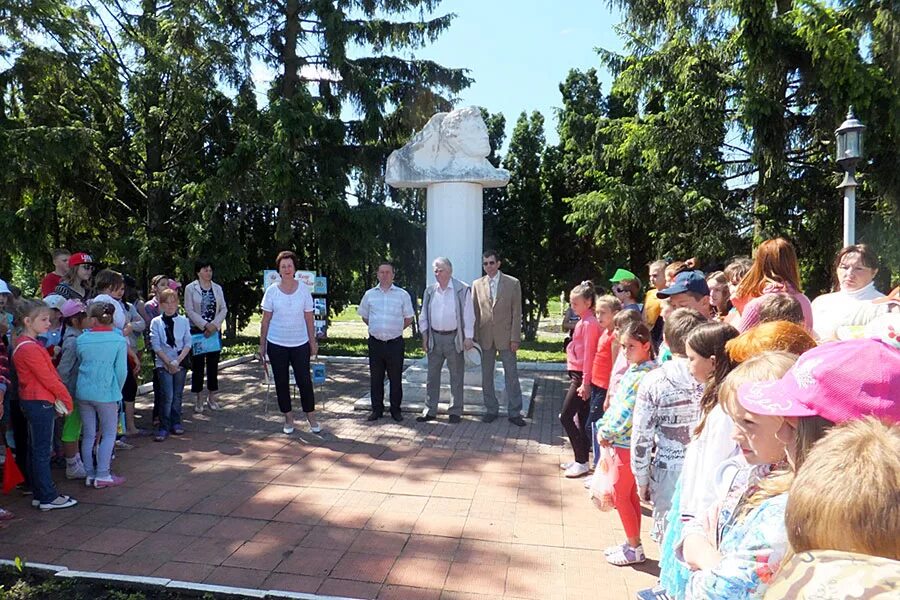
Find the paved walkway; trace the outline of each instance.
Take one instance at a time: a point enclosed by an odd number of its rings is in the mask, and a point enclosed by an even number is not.
[[[501,419],[489,425],[467,418],[459,426],[440,421],[419,425],[409,415],[401,425],[385,419],[373,426],[352,410],[352,402],[367,390],[366,366],[330,364],[322,420],[327,432],[320,438],[301,428],[291,437],[281,434],[274,394],[268,415],[264,412],[265,389],[255,362],[225,370],[221,377],[224,411],[196,416],[185,410],[187,435],[160,443],[142,437],[133,451],[120,451],[113,468],[129,480],[122,488],[89,491],[79,482],[62,482],[61,490],[80,499],[76,508],[40,514],[14,493],[1,502],[21,517],[0,531],[0,557],[63,565],[71,569],[158,576],[188,581],[359,598],[437,599],[562,598],[608,599],[633,598],[635,591],[653,585],[657,571],[657,546],[647,541],[649,560],[638,568],[612,568],[602,559],[602,548],[624,539],[617,513],[600,513],[590,505],[580,481],[562,479],[557,464],[569,456],[557,417],[565,384],[561,374],[539,374],[534,416],[526,428],[518,428]],[[650,519],[644,518],[645,539]],[[148,409],[145,397],[138,409]]]

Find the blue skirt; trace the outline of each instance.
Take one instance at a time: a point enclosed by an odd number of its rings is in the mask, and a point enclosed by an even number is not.
[[[668,513],[665,534],[660,551],[660,584],[673,600],[684,600],[690,576],[690,570],[675,558],[674,552],[675,546],[681,535],[683,527],[683,523],[680,517],[680,500],[683,479],[679,478],[672,500],[672,507]]]

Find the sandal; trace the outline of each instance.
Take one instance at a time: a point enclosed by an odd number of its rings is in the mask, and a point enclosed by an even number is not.
[[[606,559],[609,564],[616,566],[625,566],[643,563],[646,559],[642,546],[632,547],[625,543],[618,551],[606,556]]]

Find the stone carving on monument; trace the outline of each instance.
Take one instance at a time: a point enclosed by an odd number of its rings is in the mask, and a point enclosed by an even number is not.
[[[388,157],[384,181],[395,188],[427,188],[426,205],[426,262],[424,266],[424,285],[434,284],[431,263],[438,256],[448,256],[454,265],[453,277],[470,284],[482,275],[481,254],[483,250],[483,188],[488,187],[502,187],[508,184],[510,176],[508,170],[495,168],[487,159],[491,151],[487,129],[479,109],[475,107],[466,107],[446,113],[438,113],[431,117],[422,130],[414,134],[407,144]],[[414,363],[404,371],[403,387],[404,391],[403,410],[419,412],[424,406],[427,358]],[[464,395],[466,414],[479,414],[484,412],[480,366],[466,368]],[[520,378],[523,397],[523,414],[528,414],[534,387],[534,379]],[[495,386],[502,412],[506,410],[504,374],[499,364],[495,374]],[[442,374],[440,411],[445,413],[449,399],[449,375],[446,368]],[[367,395],[356,403],[356,410],[370,410],[370,403]]]
[[[438,183],[451,182],[465,182],[479,184],[483,187],[503,187],[509,182],[509,171],[496,168],[487,160],[491,150],[487,130],[479,109],[470,106],[447,113],[436,113],[420,132],[416,133],[404,147],[393,152],[388,159],[385,178],[388,184],[396,188],[419,188]]]

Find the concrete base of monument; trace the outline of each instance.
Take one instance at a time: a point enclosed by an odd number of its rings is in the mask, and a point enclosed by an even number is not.
[[[421,414],[426,405],[427,359],[423,358],[414,362],[404,372],[402,384],[403,390],[402,412]],[[467,368],[464,373],[464,414],[481,416],[486,412],[483,399],[481,367]],[[519,379],[523,399],[522,416],[527,417],[531,414],[533,400],[536,389],[535,380],[529,377],[523,377],[520,370]],[[495,372],[495,388],[499,405],[499,416],[504,417],[508,416],[505,388],[505,374],[499,360]],[[449,378],[449,371],[446,366],[442,371],[440,398],[438,406],[438,415],[446,414],[449,408],[451,397]],[[358,411],[371,411],[370,393],[367,393],[355,402],[354,409]],[[385,383],[385,411],[389,410],[389,383]]]

